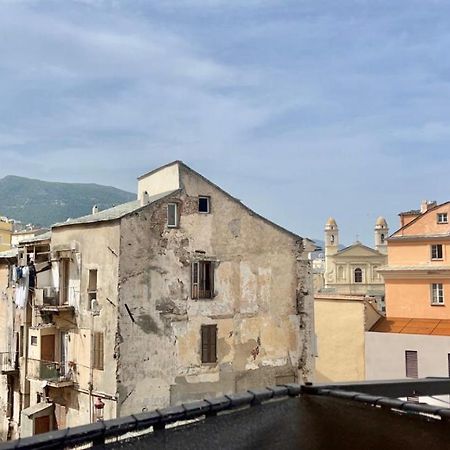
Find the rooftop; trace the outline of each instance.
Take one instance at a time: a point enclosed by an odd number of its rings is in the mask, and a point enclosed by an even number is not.
[[[109,221],[119,219],[150,204],[159,200],[176,192],[176,191],[170,191],[157,194],[149,197],[146,205],[141,204],[140,200],[136,200],[129,202],[92,214],[73,219],[69,219],[64,222],[54,224],[52,228],[62,227],[70,225],[85,224]]]
[[[370,331],[375,332],[407,334],[429,335],[444,336],[450,336],[450,319],[422,319],[400,318],[388,318],[384,317],[379,319]]]

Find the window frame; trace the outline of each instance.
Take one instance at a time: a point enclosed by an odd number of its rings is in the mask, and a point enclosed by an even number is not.
[[[198,212],[201,214],[210,214],[211,210],[211,198],[212,197],[203,195],[198,197]],[[207,204],[207,210],[205,211],[201,211],[200,208],[200,200],[202,200],[202,199],[206,200]]]
[[[205,324],[201,325],[200,332],[200,358],[202,364],[217,364],[218,359],[217,354],[218,329],[217,324]]]
[[[434,306],[440,306],[445,305],[444,289],[443,284],[444,283],[432,283],[430,287],[431,301],[431,305]]]
[[[356,283],[363,283],[364,276],[363,275],[363,269],[359,267],[356,267],[353,271],[353,282]],[[357,277],[357,272],[358,270],[358,275],[360,275],[360,279],[358,282]]]
[[[170,228],[178,228],[179,226],[179,218],[178,207],[178,203],[174,202],[170,202],[168,203],[167,204],[167,218],[166,216],[167,222],[167,227]],[[170,217],[169,210],[170,207],[174,207],[174,215],[175,223],[173,224],[172,225],[169,221]]]
[[[442,244],[431,244],[430,248],[431,252],[431,260],[443,260],[443,256],[444,248]],[[434,250],[436,250],[436,252],[437,256],[434,256]],[[439,252],[440,253],[440,257],[439,254]],[[440,252],[439,251],[440,248]]]
[[[438,212],[437,215],[437,224],[448,224],[448,213],[446,212]]]
[[[191,299],[196,300],[210,299],[214,298],[214,283],[215,265],[213,260],[208,260],[196,260],[191,262]],[[206,282],[209,281],[209,289],[206,289]]]
[[[418,378],[418,352],[414,350],[405,350],[405,376],[408,378]],[[414,367],[411,368],[411,363],[412,363],[415,358],[415,362]],[[415,373],[411,373],[411,369],[413,372]]]

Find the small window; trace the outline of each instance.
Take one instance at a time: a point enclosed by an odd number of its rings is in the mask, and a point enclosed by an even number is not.
[[[37,346],[38,342],[37,336],[31,336],[31,345],[36,346]]]
[[[213,298],[214,286],[214,263],[211,261],[197,261],[192,263],[192,282],[191,295],[192,299],[208,299]]]
[[[175,228],[178,227],[178,205],[175,203],[169,203],[167,207],[167,226],[171,228]]]
[[[443,259],[443,248],[442,244],[433,244],[435,245],[431,245],[431,259],[435,260],[439,260]]]
[[[335,238],[333,234],[332,236],[331,234],[330,239],[331,244],[333,244],[335,240]]]
[[[448,217],[447,213],[437,213],[437,223],[440,224],[444,224],[448,223]]]
[[[201,325],[201,359],[202,363],[217,363],[217,325]]]
[[[381,234],[381,243],[384,243],[385,241],[385,235],[383,234]]]
[[[444,303],[444,297],[443,284],[441,283],[433,283],[431,286],[431,304],[434,305],[443,305]]]
[[[411,378],[418,378],[418,360],[417,351],[412,351],[406,350],[405,353],[405,359],[406,377]]]
[[[360,268],[356,268],[354,271],[354,282],[357,283],[361,283],[363,282],[363,278],[362,269]]]
[[[199,197],[198,206],[198,211],[202,213],[210,213],[210,197],[206,196],[201,196]]]
[[[94,355],[93,368],[99,370],[103,370],[104,368],[104,334],[101,332],[95,332],[93,338],[94,336]]]
[[[93,302],[97,300],[97,277],[98,273],[97,269],[91,269],[90,271],[89,269],[88,284],[88,301],[87,310],[91,310],[95,308],[92,308]]]

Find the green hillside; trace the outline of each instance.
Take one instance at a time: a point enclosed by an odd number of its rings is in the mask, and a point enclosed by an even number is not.
[[[0,180],[0,215],[20,221],[25,224],[30,223],[41,226],[47,227],[54,223],[64,221],[69,217],[73,218],[82,216],[90,213],[95,203],[101,210],[136,199],[136,195],[116,188],[94,184],[65,183],[49,182],[15,176],[7,176]]]

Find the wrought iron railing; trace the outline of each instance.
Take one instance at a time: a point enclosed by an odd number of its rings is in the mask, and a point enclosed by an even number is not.
[[[28,362],[28,376],[32,378],[43,380],[52,381],[72,381],[73,371],[69,368],[67,363],[58,362],[41,360],[29,359]]]

